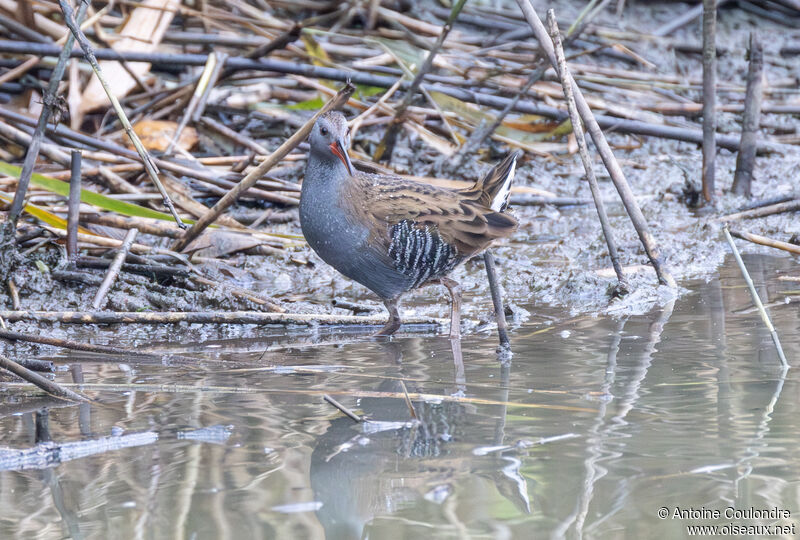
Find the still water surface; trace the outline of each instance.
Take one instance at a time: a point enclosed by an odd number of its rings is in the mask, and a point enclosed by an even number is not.
[[[776,279],[799,271],[790,259],[745,258],[762,295],[779,304],[769,309],[790,362],[799,366],[783,375],[770,340],[733,265],[723,268],[719,280],[686,284],[692,292],[648,315],[625,318],[568,316],[551,309],[532,308],[532,321],[512,331],[512,361],[498,361],[493,333],[470,335],[462,340],[463,366],[456,364],[449,339],[411,333],[384,343],[341,332],[282,334],[276,329],[250,329],[245,338],[208,336],[189,344],[190,329],[178,339],[141,327],[126,338],[102,328],[93,341],[178,353],[203,359],[202,363],[164,365],[69,354],[68,359],[81,369],[58,373],[61,383],[83,376],[85,391],[104,400],[102,405],[66,406],[45,398],[19,399],[19,388],[8,390],[0,403],[0,446],[32,450],[22,456],[0,451],[0,538],[242,539],[277,538],[684,538],[689,525],[796,525],[800,518],[800,317],[797,303],[783,303],[798,283]],[[728,507],[741,511],[778,509],[790,512],[789,518],[727,517]],[[358,425],[322,400],[325,393],[372,421]],[[675,518],[675,507],[707,513],[699,518]],[[412,419],[401,381],[410,393],[418,420]],[[720,519],[706,517],[716,509]]]

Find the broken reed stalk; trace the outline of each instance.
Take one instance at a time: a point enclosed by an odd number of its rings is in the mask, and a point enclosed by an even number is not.
[[[26,368],[32,371],[39,372],[51,372],[51,373],[55,371],[55,364],[50,361],[35,359],[24,359],[17,362],[17,363]]]
[[[13,278],[9,277],[7,281],[7,285],[12,302],[12,307],[15,311],[20,309],[20,301],[19,292]]]
[[[428,53],[423,63],[409,87],[403,100],[395,109],[395,115],[376,149],[373,157],[374,161],[390,161],[393,151],[398,131],[400,127],[406,119],[406,112],[414,99],[425,76],[429,72],[434,60],[451,29],[453,23],[465,4],[466,0],[457,0],[452,6],[449,16],[441,30],[436,42]]]
[[[28,382],[34,385],[55,397],[72,401],[81,402],[90,402],[90,399],[77,393],[72,390],[65,388],[35,372],[28,369],[16,362],[4,356],[0,355],[0,367],[10,372]]]
[[[354,313],[368,313],[373,312],[379,309],[378,307],[366,304],[362,304],[339,298],[334,298],[331,302],[332,307],[348,310]]]
[[[492,299],[494,312],[497,325],[499,342],[501,347],[506,350],[510,350],[510,341],[508,335],[502,294],[497,276],[495,261],[492,253],[488,250],[484,252],[484,261]]]
[[[154,247],[149,245],[133,243],[130,248],[130,252],[142,255],[146,254],[155,255],[167,255],[175,259],[187,262],[186,256],[166,249]],[[122,245],[122,241],[112,238],[78,232],[78,241],[95,246],[110,248],[118,248]],[[64,230],[48,226],[43,224],[43,228],[53,235],[60,238],[65,238],[66,234]]]
[[[46,90],[42,98],[43,106],[30,143],[27,150],[23,164],[18,185],[9,212],[9,222],[15,227],[24,205],[25,198],[48,122],[54,110],[58,105],[58,87],[64,73],[74,45],[74,35],[68,34],[63,47],[60,51],[56,65],[52,73]],[[77,16],[77,21],[82,21],[88,8],[88,2],[81,2]]]
[[[568,73],[578,111],[608,171],[657,276],[660,283],[673,287],[678,286],[666,267],[661,261],[657,246],[633,193],[599,125],[574,79]],[[541,46],[546,53],[552,66],[557,70],[557,62],[553,45],[547,31],[532,6],[529,0],[516,0]]]
[[[735,258],[747,285],[752,298],[758,309],[764,323],[770,333],[782,365],[785,369],[789,366],[776,331],[759,296],[745,265],[729,231],[728,226],[723,226],[723,232],[733,252]]]
[[[173,250],[179,252],[195,239],[225,211],[228,207],[234,203],[243,192],[254,186],[256,182],[308,136],[318,117],[327,112],[344,105],[355,90],[355,86],[348,83],[298,130],[268,157],[249,173],[234,187],[229,191],[193,225],[185,231],[183,235],[173,246]]]
[[[730,234],[735,237],[752,242],[757,244],[782,250],[796,255],[800,255],[800,246],[788,242],[784,242],[760,235],[744,232],[730,231]]]
[[[299,37],[304,25],[296,21],[289,30],[279,35],[272,40],[258,47],[247,53],[246,58],[251,59],[259,59],[267,55],[276,50],[283,49]],[[226,68],[221,74],[220,79],[224,79],[236,73],[237,69]]]
[[[764,65],[763,48],[756,32],[751,32],[750,36],[749,57],[749,65],[745,101],[745,105],[742,122],[742,130],[740,148],[738,155],[732,188],[733,193],[750,197],[753,171],[755,166],[757,140],[760,118],[763,90],[763,75]]]
[[[71,150],[71,157],[70,186],[68,201],[67,235],[66,240],[66,249],[68,258],[70,262],[74,262],[78,254],[78,241],[77,234],[78,232],[81,190],[81,167],[82,155],[80,150]]]
[[[51,272],[52,279],[59,281],[79,283],[89,286],[99,286],[102,282],[101,276],[82,272],[65,270],[54,269]]]
[[[1,85],[7,82],[15,80],[21,77],[29,71],[35,66],[39,64],[40,60],[37,56],[29,56],[28,59],[11,69],[0,75],[0,85]]]
[[[327,394],[324,394],[323,397],[324,400],[339,410],[347,416],[357,423],[363,422],[363,418],[359,416],[333,398]]]
[[[102,354],[107,354],[150,358],[160,360],[168,356],[171,360],[178,360],[186,362],[198,362],[198,359],[194,358],[176,355],[169,353],[159,353],[145,352],[135,349],[130,348],[126,349],[110,346],[76,342],[76,341],[62,339],[5,330],[0,330],[0,339],[19,341],[42,344],[67,349]]]
[[[84,57],[91,66],[94,72],[105,91],[125,131],[142,160],[148,175],[162,197],[164,204],[169,210],[179,227],[186,228],[175,208],[168,194],[159,179],[156,167],[150,155],[133,129],[125,112],[115,95],[111,91],[95,55],[93,48],[84,34],[73,18],[73,11],[67,0],[59,0],[59,4],[63,13],[66,24],[83,50]],[[80,0],[82,6],[88,3],[88,0]]]
[[[622,294],[627,291],[628,287],[620,262],[616,242],[608,218],[593,168],[592,160],[589,155],[581,120],[577,110],[570,80],[570,73],[568,69],[554,10],[550,9],[547,13],[547,21],[557,60],[557,67],[556,71],[561,81],[564,94],[568,107],[572,129],[576,139],[580,156],[599,218],[601,226],[608,248],[611,261],[618,280],[618,292]]]
[[[212,74],[218,66],[218,57],[216,53],[212,51],[209,55],[206,63],[194,91],[188,104],[183,111],[182,116],[164,153],[167,156],[171,154],[183,130],[193,116],[202,96],[211,81]]]
[[[115,281],[126,257],[138,233],[138,229],[132,228],[127,232],[122,244],[114,258],[96,294],[92,303],[92,309],[99,310],[108,292]]]
[[[716,130],[716,48],[715,44],[717,0],[703,0],[703,113],[702,180],[702,189],[704,200],[708,203],[713,203],[715,184]]]
[[[88,324],[159,324],[182,323],[217,324],[292,325],[346,325],[367,326],[384,325],[386,321],[385,316],[365,316],[283,313],[270,313],[254,311],[212,312],[122,312],[100,311],[92,312],[70,311],[0,311],[0,317],[10,322],[14,322],[26,320],[31,321]],[[442,326],[444,320],[419,316],[404,319],[404,325],[425,325]]]
[[[711,221],[731,221],[755,218],[787,212],[800,210],[800,198],[790,200],[785,202],[774,204],[723,216],[716,218]]]
[[[203,89],[198,102],[192,113],[191,118],[192,122],[197,122],[202,115],[204,114],[208,99],[212,90],[216,85],[219,80],[222,68],[223,68],[228,57],[228,54],[223,52],[214,52],[216,59],[216,63],[212,71],[208,82]]]

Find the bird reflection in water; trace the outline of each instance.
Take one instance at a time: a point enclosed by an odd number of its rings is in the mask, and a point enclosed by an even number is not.
[[[317,516],[329,540],[365,538],[375,526],[376,518],[398,516],[406,509],[429,508],[431,512],[443,511],[440,506],[453,494],[456,477],[475,474],[493,479],[499,493],[511,500],[521,511],[530,512],[525,478],[519,473],[520,459],[510,452],[497,451],[489,469],[473,470],[474,462],[456,457],[461,452],[449,450],[449,445],[465,441],[469,415],[476,413],[472,404],[451,400],[413,402],[413,414],[404,400],[381,397],[363,397],[357,404],[369,421],[358,423],[345,416],[334,419],[325,433],[319,437],[311,457],[310,478],[315,500],[321,503]],[[386,377],[377,384],[373,391],[403,395],[405,379],[410,393],[424,391],[419,381],[427,379],[424,364],[402,364],[403,354],[417,339],[379,343],[388,360]],[[467,388],[460,340],[454,339],[450,343],[454,363],[453,384],[441,393],[464,397]],[[504,406],[497,406],[496,425],[485,441],[492,445],[503,445]],[[510,361],[501,366],[501,377],[506,388],[510,371]]]

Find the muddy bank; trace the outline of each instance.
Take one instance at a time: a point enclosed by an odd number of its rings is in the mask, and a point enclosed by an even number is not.
[[[566,314],[590,313],[641,314],[685,291],[658,286],[637,237],[609,179],[600,174],[600,186],[606,200],[619,247],[621,262],[628,272],[632,293],[621,299],[610,300],[609,290],[616,284],[594,207],[517,206],[512,210],[522,223],[516,236],[494,248],[508,303],[520,322],[527,319],[527,312],[536,317],[538,305],[558,306]],[[715,212],[687,207],[683,194],[687,178],[700,159],[700,151],[692,145],[649,140],[636,150],[616,153],[628,162],[626,173],[660,248],[662,257],[678,281],[712,277],[728,252],[717,216],[734,211],[749,201],[743,198],[722,193]],[[290,312],[352,314],[351,310],[334,308],[330,301],[342,299],[374,307],[374,313],[383,313],[383,307],[368,290],[340,275],[317,258],[307,247],[283,256],[236,255],[218,264],[198,266],[216,281],[247,289],[273,299]],[[167,280],[155,287],[152,278],[123,273],[122,279],[109,294],[108,310],[129,311],[267,310],[263,305],[233,296],[223,289],[186,290],[185,280]],[[56,269],[63,261],[58,249],[35,251],[13,274],[21,293],[23,310],[85,310],[90,306],[95,288],[54,280],[48,269]],[[559,163],[527,158],[516,174],[518,184],[549,190],[561,196],[588,197],[588,185],[581,179],[578,159],[567,156]],[[800,163],[798,156],[766,156],[759,159],[753,198],[759,199],[792,193],[791,179]],[[474,321],[489,322],[491,305],[482,260],[477,257],[456,270],[453,277],[462,283],[465,293],[465,316]],[[800,219],[790,213],[743,221],[736,228],[785,240],[800,233]],[[447,316],[447,295],[441,287],[431,286],[408,295],[403,303],[405,315]],[[718,158],[718,184],[725,188],[731,183],[736,156],[724,150]],[[742,251],[782,255],[775,250],[741,242]],[[300,234],[297,222],[280,226],[280,232]],[[10,309],[9,299],[5,299],[5,309]]]
[[[592,205],[569,207],[515,205],[513,211],[522,224],[516,236],[494,249],[508,302],[518,321],[537,316],[542,306],[556,307],[561,313],[643,313],[685,291],[658,287],[633,228],[600,162],[595,166],[619,246],[622,264],[630,269],[631,294],[612,301],[607,293],[615,282],[596,214]],[[712,209],[693,209],[686,196],[699,188],[701,151],[693,144],[624,135],[612,132],[607,133],[659,246],[661,256],[678,282],[713,276],[727,252],[716,218],[744,206],[749,201],[727,194],[735,166],[735,154],[721,149],[717,159],[718,204]],[[383,314],[382,306],[366,289],[346,279],[321,262],[306,246],[280,255],[238,255],[213,263],[195,263],[212,280],[249,290],[276,301],[291,312],[352,314],[352,310],[335,308],[331,300],[342,299],[366,305]],[[188,286],[183,279],[161,280],[126,273],[110,293],[106,309],[125,311],[267,310],[265,306],[234,295],[224,288]],[[796,32],[737,9],[722,9],[719,19],[719,46],[727,51],[719,57],[719,81],[726,87],[743,86],[747,68],[744,50],[751,29],[770,36],[765,45],[767,83],[798,79],[800,65],[780,55],[780,48],[796,40]],[[61,249],[48,244],[18,260],[5,258],[21,294],[22,310],[84,310],[90,306],[95,287],[52,279],[52,271],[62,267],[65,257]],[[700,91],[693,82],[701,76],[700,54],[675,52],[674,42],[700,43],[698,21],[674,32],[670,38],[632,45],[645,67],[635,66],[655,76],[680,77],[686,82],[664,91],[698,103]],[[578,156],[559,153],[540,156],[527,152],[518,167],[515,184],[545,190],[561,197],[589,197]],[[758,157],[753,188],[755,201],[799,192],[800,154],[793,152]],[[652,32],[690,6],[672,3],[660,5],[650,3],[627,5],[622,19],[609,12],[600,13],[595,23],[620,31]],[[413,133],[403,132],[390,165],[396,172],[436,177],[442,157]],[[472,260],[452,275],[464,285],[466,326],[489,321],[490,302],[481,260]],[[787,241],[800,231],[796,212],[740,222],[737,228]],[[446,316],[446,294],[436,286],[406,296],[404,314]],[[637,92],[607,85],[602,97],[654,120]],[[476,178],[508,148],[492,141],[482,163],[472,158],[453,178]],[[386,126],[364,126],[353,141],[356,152],[372,153]],[[770,134],[794,132],[796,116],[767,114],[761,119]],[[599,54],[583,61],[609,68],[632,69],[630,62]],[[720,132],[738,134],[739,114],[720,113],[718,121]],[[584,5],[576,1],[559,5],[559,19],[574,20]],[[298,221],[262,226],[270,232],[300,235]],[[302,181],[302,161],[274,174],[285,180]],[[274,134],[276,122],[260,118],[261,126],[247,125],[250,133]],[[697,118],[660,117],[675,125],[698,128]],[[283,137],[265,136],[257,140],[267,148],[275,148]],[[783,85],[775,90],[784,98],[798,96],[798,90]],[[142,241],[167,248],[169,241],[144,235]],[[462,33],[486,32],[464,22],[456,25]],[[743,251],[771,251],[765,248],[742,243]],[[243,213],[267,206],[241,204]],[[539,91],[531,94],[545,102],[553,100]],[[11,298],[4,297],[3,308],[11,309]],[[543,14],[547,6],[539,1],[535,8]],[[729,90],[720,91],[720,103],[725,102]],[[587,96],[595,93],[588,80]]]

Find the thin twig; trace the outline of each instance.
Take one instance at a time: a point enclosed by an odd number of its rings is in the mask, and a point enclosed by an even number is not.
[[[467,141],[450,160],[450,164],[447,168],[452,171],[458,171],[466,160],[487,138],[491,136],[503,122],[505,118],[516,106],[522,96],[525,96],[532,86],[541,79],[547,69],[547,64],[541,61],[538,66],[533,70],[525,83],[516,94],[496,116],[492,122],[486,125],[478,126],[472,133]]]
[[[135,227],[139,229],[140,233],[171,238],[179,238],[182,233],[172,222],[145,218],[127,217],[115,214],[97,213],[86,213],[81,218],[84,223],[92,223],[125,230]]]
[[[66,0],[59,0],[66,24],[79,43],[84,53],[84,58],[88,61],[105,91],[125,131],[141,158],[149,177],[163,198],[164,204],[169,210],[179,227],[186,228],[158,177],[158,172],[152,159],[136,133],[134,132],[125,112],[118,100],[111,90],[103,74],[92,47],[80,28],[75,22],[72,9]],[[89,0],[81,0],[82,7]]]
[[[125,272],[158,277],[162,278],[167,277],[176,277],[185,278],[190,276],[190,272],[186,269],[163,265],[153,264],[132,264],[124,263],[121,270]],[[90,257],[79,257],[76,261],[76,267],[81,268],[106,269],[113,263],[107,259]]]
[[[260,155],[265,155],[269,154],[269,151],[261,145],[250,138],[246,137],[221,123],[208,117],[203,117],[198,120],[200,124],[222,135],[255,152]]]
[[[753,283],[730,233],[726,225],[723,229],[724,234],[732,250],[749,290],[753,300],[757,307],[764,323],[770,333],[778,354],[782,366],[785,368],[789,366],[776,331],[766,311]]]
[[[376,102],[358,116],[348,122],[351,130],[351,138],[354,139],[362,123],[378,109],[382,107],[385,103],[401,85],[403,79],[398,79],[398,81],[385,92],[383,94]]]
[[[127,232],[122,244],[114,258],[93,300],[92,307],[96,310],[100,308],[106,295],[110,289],[117,277],[124,261],[138,233],[138,229],[134,228]]]
[[[357,415],[348,408],[343,405],[327,394],[323,394],[323,399],[327,402],[332,405],[350,418],[357,423],[363,422],[363,418]]]

